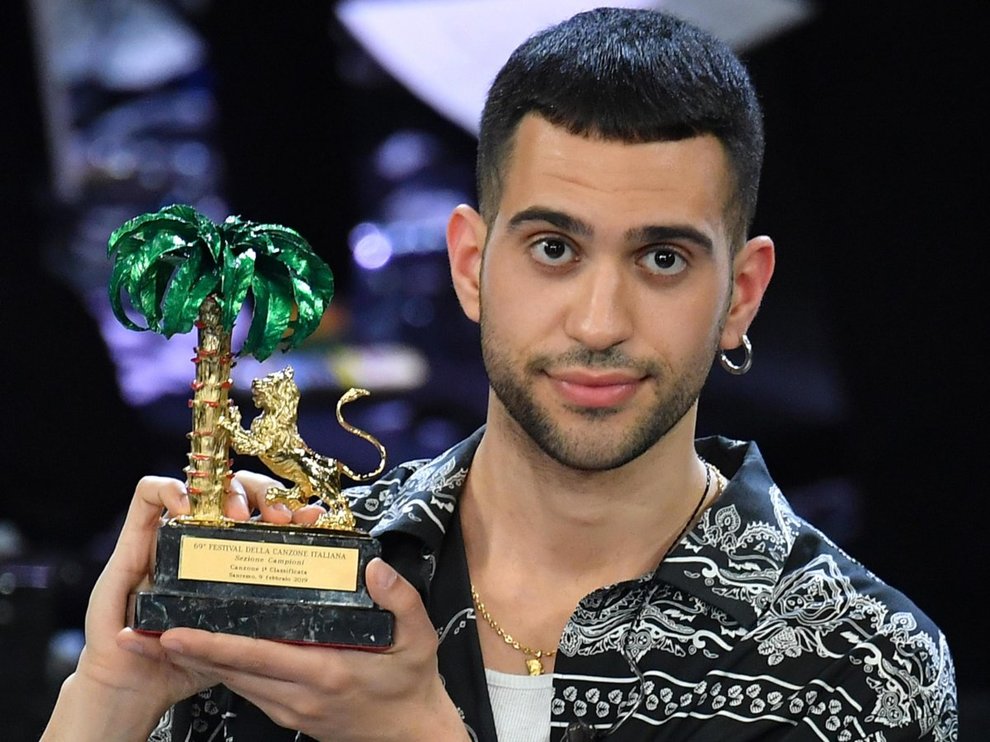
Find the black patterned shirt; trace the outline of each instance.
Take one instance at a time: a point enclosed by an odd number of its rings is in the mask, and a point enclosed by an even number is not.
[[[550,740],[559,740],[566,730],[607,733],[609,741],[678,740],[885,742],[922,739],[943,742],[958,739],[956,689],[951,653],[939,628],[902,593],[889,586],[793,512],[769,474],[756,445],[717,437],[697,441],[698,452],[731,479],[721,497],[650,575],[595,590],[580,602],[563,631],[555,661]],[[385,558],[420,590],[439,636],[439,671],[473,741],[496,741],[456,504],[481,435],[481,430],[435,459],[404,463],[374,484],[348,490],[359,525],[382,541]],[[275,725],[245,700],[218,686],[172,708],[151,738],[157,741],[273,742],[308,739]]]

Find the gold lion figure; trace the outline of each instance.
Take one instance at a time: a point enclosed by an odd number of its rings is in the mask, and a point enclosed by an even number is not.
[[[355,521],[346,498],[341,493],[341,472],[356,482],[371,479],[384,471],[385,450],[381,443],[370,435],[348,424],[342,417],[341,408],[344,404],[369,394],[368,390],[352,388],[343,395],[336,405],[336,418],[344,429],[366,440],[378,449],[380,456],[379,466],[373,471],[365,474],[356,474],[341,462],[313,451],[300,436],[297,425],[300,394],[292,367],[252,380],[252,397],[255,405],[261,412],[252,421],[249,430],[242,428],[240,409],[231,401],[227,414],[218,423],[229,433],[233,449],[243,455],[255,456],[277,476],[295,483],[291,488],[270,487],[265,495],[268,504],[283,503],[294,511],[318,498],[329,509],[314,525],[338,530],[355,531]]]

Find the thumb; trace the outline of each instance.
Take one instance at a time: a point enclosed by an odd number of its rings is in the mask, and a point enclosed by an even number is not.
[[[117,632],[122,628],[129,593],[149,577],[156,535],[164,509],[173,515],[188,513],[190,507],[184,484],[174,479],[148,476],[141,479],[136,488],[114,549],[93,589],[86,615],[87,636],[96,636],[96,626],[112,626]]]
[[[395,617],[394,649],[400,649],[415,646],[434,646],[436,642],[436,633],[418,591],[391,566],[382,559],[377,557],[370,561],[366,569],[366,581],[371,598],[381,608],[391,612]]]

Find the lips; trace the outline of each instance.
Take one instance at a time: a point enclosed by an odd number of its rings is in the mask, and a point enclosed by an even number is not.
[[[611,408],[618,407],[631,399],[644,381],[643,377],[615,371],[596,373],[585,371],[555,371],[547,374],[552,385],[560,396],[571,405],[586,408]]]

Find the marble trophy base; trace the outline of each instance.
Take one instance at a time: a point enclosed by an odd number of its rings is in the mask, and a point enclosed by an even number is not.
[[[130,596],[129,625],[138,632],[160,633],[171,628],[185,627],[287,642],[385,650],[393,643],[394,616],[373,603],[364,583],[365,565],[382,550],[377,540],[364,534],[303,527],[280,527],[251,523],[215,526],[174,519],[159,528],[153,586]]]

